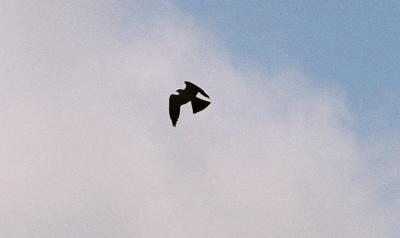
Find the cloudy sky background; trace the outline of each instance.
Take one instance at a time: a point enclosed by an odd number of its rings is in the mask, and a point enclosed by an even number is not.
[[[399,201],[399,138],[398,67],[399,48],[393,43],[400,32],[394,28],[396,17],[393,13],[400,6],[394,2],[374,8],[363,5],[329,4],[325,7],[310,2],[310,10],[304,5],[251,2],[247,4],[199,4],[194,1],[120,1],[92,0],[70,1],[1,1],[0,6],[0,106],[0,237],[381,237],[398,237]],[[212,98],[212,105],[205,111],[193,117],[189,108],[184,108],[177,128],[172,128],[168,113],[168,97],[172,91],[183,86],[184,79],[202,86]],[[326,15],[312,9],[333,9]],[[371,37],[360,45],[357,40]],[[348,37],[340,38],[341,31]]]

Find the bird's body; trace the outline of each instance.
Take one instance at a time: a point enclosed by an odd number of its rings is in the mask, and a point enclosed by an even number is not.
[[[210,97],[200,88],[191,82],[185,81],[186,86],[185,89],[177,89],[178,95],[172,94],[169,100],[169,112],[172,123],[175,128],[180,112],[180,106],[191,102],[192,108],[194,114],[206,108],[210,103],[210,102],[201,99],[195,96],[199,93],[208,98]]]
[[[192,94],[193,95],[191,95],[185,91],[180,89],[181,90],[177,90],[178,94],[177,96],[178,96],[182,99],[182,103],[185,104],[189,102],[195,98],[196,96]]]

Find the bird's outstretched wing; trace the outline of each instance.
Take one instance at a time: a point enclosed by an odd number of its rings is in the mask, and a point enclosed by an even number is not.
[[[181,96],[172,94],[169,99],[169,112],[172,123],[174,127],[175,127],[179,117],[180,113],[180,107],[183,103],[183,100]]]
[[[195,97],[195,98],[191,100],[192,110],[193,110],[193,114],[195,114],[205,109],[210,103],[210,102],[203,100],[197,97]]]
[[[186,86],[185,91],[186,91],[190,94],[196,95],[198,92],[204,96],[205,97],[209,98],[209,97],[201,88],[194,84],[188,81],[185,81]]]

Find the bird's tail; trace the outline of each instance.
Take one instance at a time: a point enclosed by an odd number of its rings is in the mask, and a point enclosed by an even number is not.
[[[192,109],[194,114],[205,109],[210,103],[210,102],[203,100],[199,98],[196,97],[192,100],[191,101]]]

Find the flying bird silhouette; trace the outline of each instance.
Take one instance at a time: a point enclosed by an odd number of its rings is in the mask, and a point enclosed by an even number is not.
[[[209,101],[205,101],[195,96],[199,93],[205,97],[209,98],[209,96],[199,87],[191,82],[185,81],[186,86],[185,89],[177,89],[178,95],[172,94],[169,99],[169,112],[172,123],[174,127],[175,127],[180,114],[180,107],[186,103],[191,102],[193,113],[194,114],[201,111],[207,107],[210,103]]]

